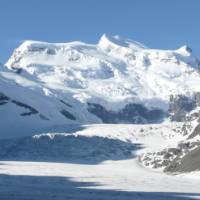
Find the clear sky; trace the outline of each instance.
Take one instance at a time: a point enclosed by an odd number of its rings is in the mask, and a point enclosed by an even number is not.
[[[3,62],[10,56],[14,48],[18,46],[23,41],[28,39],[35,40],[39,40],[53,42],[66,42],[74,40],[79,40],[90,43],[97,43],[98,39],[104,32],[113,35],[119,35],[133,39],[153,48],[174,49],[186,44],[190,46],[198,56],[200,53],[200,0],[0,0],[0,61]]]

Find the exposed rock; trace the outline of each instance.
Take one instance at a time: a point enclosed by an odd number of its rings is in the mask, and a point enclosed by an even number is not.
[[[149,152],[144,154],[139,157],[140,162],[144,163],[143,164],[143,165],[148,166],[154,168],[164,168],[168,167],[173,160],[178,156],[180,156],[182,152],[181,151],[179,148],[167,148],[163,150],[158,152]]]
[[[167,172],[182,172],[180,173],[190,172],[198,170],[200,170],[200,147],[197,148],[189,152],[184,156],[181,158],[177,158],[172,161],[169,166],[166,167],[164,171]]]
[[[0,106],[6,104],[7,104],[10,99],[10,98],[5,95],[4,93],[0,92]]]
[[[167,148],[157,152],[150,152],[142,154],[139,158],[140,162],[144,165],[153,168],[163,168],[164,172],[171,173],[178,173],[189,172],[200,169],[200,141],[190,141],[186,140],[178,144],[176,147],[172,148]]]
[[[29,110],[30,111],[26,112],[19,114],[22,116],[26,116],[34,114],[38,114],[38,111],[32,107],[24,103],[14,100],[12,100],[12,103],[16,104],[16,105],[24,108]]]
[[[112,111],[113,110],[108,110],[101,105],[99,104],[92,103],[88,103],[88,111],[100,118],[103,122],[104,123],[140,123],[138,124],[147,123],[152,123],[157,122],[162,120],[165,115],[166,117],[166,115],[162,110],[154,108],[155,109],[148,109],[142,105],[138,104],[129,104],[127,105],[122,109],[118,112]]]
[[[11,99],[4,94],[5,93],[0,92],[0,102],[3,101],[7,101]]]
[[[62,115],[71,120],[76,120],[76,117],[69,112],[65,110],[62,110],[60,111]]]
[[[186,120],[186,116],[188,112],[192,111],[197,105],[197,99],[195,96],[191,98],[183,95],[174,95],[176,96],[171,95],[170,98],[169,107],[169,111],[171,116],[171,120],[181,122]]]
[[[73,107],[73,106],[63,100],[60,100],[60,102],[71,108]]]

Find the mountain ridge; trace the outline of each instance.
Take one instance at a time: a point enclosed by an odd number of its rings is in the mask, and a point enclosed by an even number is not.
[[[108,36],[104,34],[96,45],[88,44],[82,42],[58,43],[50,43],[34,41],[26,41],[16,49],[4,67],[0,68],[0,78],[6,80],[7,85],[2,83],[2,87],[0,91],[14,102],[21,102],[15,105],[22,108],[24,104],[38,111],[40,118],[46,119],[47,123],[43,128],[55,125],[69,124],[90,123],[159,123],[168,118],[173,114],[175,120],[183,120],[186,114],[196,106],[195,99],[200,90],[200,73],[199,75],[200,62],[193,54],[191,49],[185,45],[176,50],[165,50],[151,49],[139,43],[129,39],[125,39],[119,36]],[[170,102],[170,97],[174,95],[173,102]],[[6,90],[9,84],[10,90]],[[21,115],[19,121],[23,120]],[[24,91],[22,92],[14,92],[12,91]]]

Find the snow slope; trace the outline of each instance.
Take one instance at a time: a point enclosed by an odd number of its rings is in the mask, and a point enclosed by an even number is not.
[[[92,102],[96,103],[100,101],[107,108],[117,109],[121,108],[128,102],[144,102],[151,106],[155,106],[156,101],[158,107],[163,107],[169,100],[169,94],[191,94],[200,90],[199,81],[199,71],[200,63],[198,59],[194,57],[191,50],[186,45],[177,50],[164,50],[150,49],[134,41],[123,39],[119,36],[110,37],[103,35],[97,45],[86,44],[81,42],[75,42],[59,44],[54,44],[32,41],[27,41],[17,48],[12,56],[5,65],[10,69],[22,70],[20,74],[40,83],[51,91],[52,89],[58,96],[61,93],[73,93],[73,98],[82,102]]]
[[[45,95],[46,89],[39,84],[10,71],[2,67],[0,71],[0,106],[1,122],[0,126],[1,134],[1,138],[21,136],[29,134],[30,135],[34,133],[43,128],[46,128],[54,125],[58,125],[68,123],[73,123],[74,120],[70,120],[60,113],[67,108],[69,110],[71,109],[62,103],[58,99]]]
[[[50,133],[43,135],[39,135],[32,137],[33,143],[38,143],[34,140],[40,141],[40,152],[45,152],[46,147],[50,145],[51,153],[46,156],[54,160],[46,162],[34,162],[36,150],[30,140],[23,140],[19,143],[22,148],[18,149],[15,144],[15,162],[3,161],[0,162],[0,195],[3,199],[8,200],[28,199],[33,200],[45,199],[49,200],[56,199],[79,199],[83,200],[94,199],[121,199],[126,200],[130,199],[147,200],[151,199],[160,200],[179,200],[200,199],[199,187],[200,179],[189,177],[182,175],[173,176],[150,170],[141,166],[138,160],[138,156],[143,152],[157,149],[158,150],[167,147],[172,147],[184,137],[174,130],[181,128],[179,124],[170,123],[159,125],[91,125],[83,126],[81,130],[75,130],[71,132],[54,133]],[[68,153],[64,160],[56,154],[53,154],[53,150],[59,150],[60,147],[64,152],[66,148]],[[131,156],[121,149],[130,147],[130,143],[133,145],[141,145],[142,148],[133,148]],[[25,156],[28,145],[29,145],[28,160]],[[82,146],[86,142],[90,148],[87,150],[86,146]],[[12,151],[8,151],[8,157],[13,155]],[[76,137],[77,142],[71,140],[72,136]],[[119,141],[117,146],[112,145],[115,141]],[[107,144],[107,149],[104,150],[103,143]],[[119,156],[116,161],[115,155]],[[54,143],[58,145],[55,149]],[[21,152],[24,146],[24,153]],[[63,140],[58,140],[60,136]],[[70,143],[62,142],[66,140]],[[21,157],[23,161],[19,161]]]
[[[177,50],[161,50],[148,48],[137,42],[117,36],[111,36],[103,35],[100,39],[98,43],[94,45],[81,42],[59,43],[50,43],[34,41],[25,41],[21,46],[16,49],[11,57],[5,65],[0,68],[0,94],[9,99],[4,102],[3,96],[0,108],[0,115],[3,121],[0,125],[2,131],[1,138],[7,138],[15,136],[30,135],[37,132],[41,133],[43,129],[50,129],[55,126],[62,126],[68,124],[113,123],[159,123],[169,117],[169,103],[171,95],[184,95],[190,98],[200,91],[199,60],[192,54],[192,50],[186,46],[184,46]]]

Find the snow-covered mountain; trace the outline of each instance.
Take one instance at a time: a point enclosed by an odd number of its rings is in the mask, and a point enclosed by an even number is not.
[[[93,45],[80,42],[62,43],[57,44],[34,41],[25,41],[21,46],[16,49],[11,57],[5,65],[0,68],[0,115],[3,121],[0,125],[0,129],[3,130],[5,136],[21,133],[21,135],[29,134],[42,129],[46,129],[67,124],[88,123],[156,123],[170,117],[176,121],[182,121],[187,113],[194,109],[196,105],[200,90],[200,61],[193,55],[192,51],[189,47],[184,46],[177,50],[165,50],[151,49],[137,42],[117,36],[111,36],[103,35],[97,44]]]

